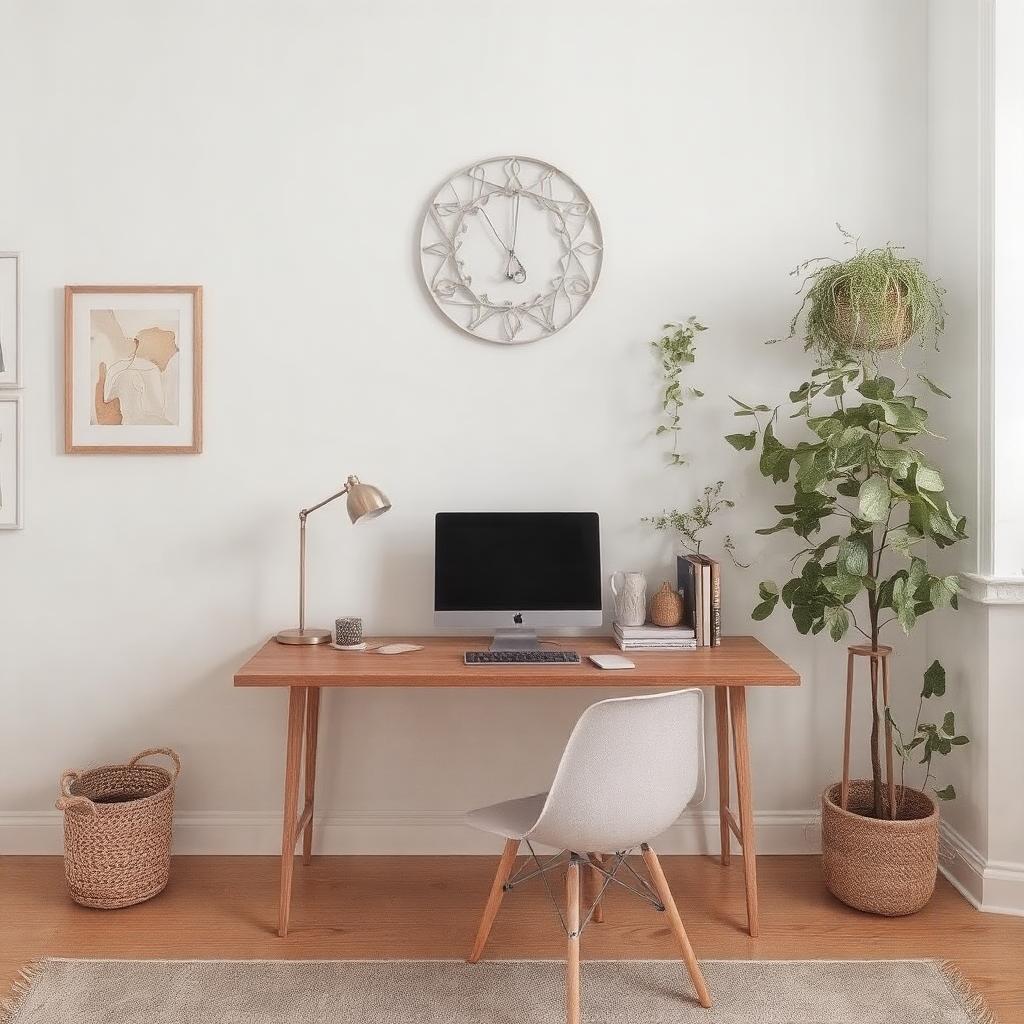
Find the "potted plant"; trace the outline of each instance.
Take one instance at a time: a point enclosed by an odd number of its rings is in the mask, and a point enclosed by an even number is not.
[[[814,349],[825,358],[856,352],[869,352],[900,347],[912,338],[935,339],[944,329],[943,289],[929,278],[920,260],[900,255],[902,248],[891,243],[872,249],[862,249],[859,239],[837,225],[847,244],[854,248],[854,254],[843,261],[828,257],[813,258],[799,265],[792,273],[802,279],[802,300],[790,324],[790,338],[803,329],[805,348]]]
[[[850,667],[858,654],[872,665],[870,691],[872,779],[830,786],[823,795],[823,861],[827,886],[841,900],[860,909],[890,915],[915,912],[931,898],[937,869],[938,815],[933,798],[954,799],[954,787],[932,788],[932,758],[966,742],[948,711],[939,723],[922,721],[926,702],[945,693],[945,674],[938,661],[926,671],[916,722],[901,732],[886,701],[887,673],[879,703],[879,665],[886,665],[889,649],[880,643],[881,633],[893,622],[909,634],[920,617],[937,608],[957,606],[958,576],[932,573],[922,548],[929,543],[942,548],[966,538],[966,522],[946,502],[941,474],[918,446],[920,435],[930,435],[927,411],[908,387],[881,372],[877,352],[883,335],[876,320],[869,334],[854,333],[844,340],[824,309],[836,308],[837,280],[823,292],[825,279],[817,270],[808,301],[807,344],[818,356],[818,367],[789,396],[790,418],[804,434],[793,443],[776,435],[784,406],[752,405],[736,400],[738,417],[752,417],[756,429],[725,438],[737,450],[759,451],[759,471],[777,484],[790,484],[792,497],[776,506],[780,520],[758,534],[792,533],[800,542],[790,577],[781,588],[771,581],[761,582],[753,619],[765,619],[782,601],[802,635],[827,631],[837,643],[852,630],[866,641],[850,648]],[[867,275],[847,276],[848,300],[861,310],[882,310],[892,286],[900,293],[910,324],[942,329],[941,290],[932,282],[903,286],[881,273],[871,293]],[[922,789],[882,781],[883,724],[886,761],[895,753],[903,762],[919,761],[926,770]],[[921,373],[916,378],[937,396],[950,396]],[[926,314],[917,304],[917,294],[926,295]]]

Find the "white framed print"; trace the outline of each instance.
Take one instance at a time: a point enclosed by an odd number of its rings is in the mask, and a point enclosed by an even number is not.
[[[21,395],[0,394],[0,529],[21,529],[23,525],[23,472]]]
[[[22,361],[21,342],[21,263],[20,254],[15,252],[0,252],[0,388],[18,388],[22,387],[21,374]]]
[[[202,287],[192,285],[107,286],[79,285],[65,287],[65,452],[74,453],[162,454],[167,453],[198,454],[202,448]]]

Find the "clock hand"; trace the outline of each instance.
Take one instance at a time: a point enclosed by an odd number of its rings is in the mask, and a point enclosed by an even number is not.
[[[517,191],[514,198],[513,233],[512,244],[509,250],[509,261],[506,267],[506,276],[517,283],[526,283],[526,273],[525,268],[515,253],[514,248],[517,238],[520,195]]]

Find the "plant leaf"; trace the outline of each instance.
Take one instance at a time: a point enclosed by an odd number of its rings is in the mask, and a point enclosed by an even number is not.
[[[951,784],[940,790],[936,789],[935,793],[938,798],[945,801],[956,799],[956,792],[954,786]]]
[[[861,484],[859,495],[859,509],[860,517],[871,523],[880,523],[885,520],[889,512],[890,492],[886,480],[880,476],[871,476]]]
[[[941,388],[921,372],[916,375],[929,389],[933,393],[944,398],[951,399],[952,396]]]
[[[938,660],[934,660],[924,674],[924,682],[923,697],[928,698],[935,696],[944,696],[946,687],[946,676],[945,669]]]
[[[756,443],[756,431],[752,431],[748,433],[738,433],[726,435],[725,440],[737,450],[754,450]]]

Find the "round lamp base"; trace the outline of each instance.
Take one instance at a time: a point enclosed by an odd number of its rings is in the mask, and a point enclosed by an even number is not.
[[[284,630],[275,635],[275,640],[280,643],[288,645],[313,645],[330,643],[332,636],[331,630],[310,628],[300,630],[296,628]]]

